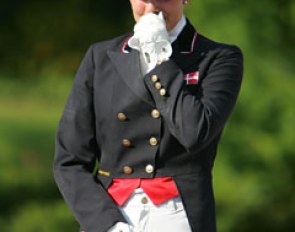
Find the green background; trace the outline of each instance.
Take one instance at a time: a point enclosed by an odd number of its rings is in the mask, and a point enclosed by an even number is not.
[[[4,232],[57,232],[78,231],[78,226],[57,190],[52,174],[52,164],[54,153],[54,139],[56,127],[78,66],[89,45],[97,41],[111,38],[131,30],[134,24],[128,1],[66,0],[61,1],[53,0],[20,0],[8,1],[1,1],[0,15],[0,230]],[[250,0],[246,1],[228,0],[192,0],[185,13],[199,32],[214,40],[239,45],[243,51],[245,60],[244,79],[239,99],[235,110],[226,127],[214,168],[214,180],[217,210],[218,228],[220,232],[251,232],[255,231],[280,232],[290,232],[295,230],[295,127],[294,123],[295,113],[294,47],[295,35],[295,2],[290,0]]]

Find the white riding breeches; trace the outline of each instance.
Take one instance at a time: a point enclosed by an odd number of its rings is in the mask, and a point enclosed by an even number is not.
[[[135,190],[133,194],[127,202],[120,209],[127,221],[132,227],[133,232],[191,232],[191,230],[184,207],[182,201],[180,197],[173,198],[169,200],[164,203],[157,206],[152,202],[141,188]]]

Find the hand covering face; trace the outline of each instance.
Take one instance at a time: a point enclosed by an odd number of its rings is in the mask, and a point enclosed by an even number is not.
[[[142,71],[144,75],[145,74],[155,67],[157,63],[161,63],[168,60],[172,53],[172,49],[168,33],[166,29],[166,24],[162,12],[158,15],[151,13],[142,16],[134,28],[134,35],[129,42],[129,46],[139,51],[141,60]]]

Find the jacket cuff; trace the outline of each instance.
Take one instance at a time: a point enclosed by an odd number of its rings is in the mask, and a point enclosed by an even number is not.
[[[166,61],[161,64],[156,66],[152,71],[145,75],[144,80],[155,101],[157,108],[162,111],[165,111],[166,107],[168,107],[169,102],[176,98],[179,92],[183,85],[183,76],[182,72],[176,64],[171,60]]]

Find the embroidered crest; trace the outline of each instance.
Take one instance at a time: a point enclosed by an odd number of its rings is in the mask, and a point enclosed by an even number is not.
[[[183,77],[187,85],[196,85],[198,84],[199,76],[199,72],[197,71],[195,72],[189,73],[184,75]]]

